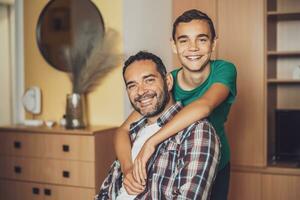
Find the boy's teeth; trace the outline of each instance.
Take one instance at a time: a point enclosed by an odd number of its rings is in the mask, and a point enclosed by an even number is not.
[[[188,59],[193,59],[191,60],[199,59],[201,57],[199,56],[187,56]]]

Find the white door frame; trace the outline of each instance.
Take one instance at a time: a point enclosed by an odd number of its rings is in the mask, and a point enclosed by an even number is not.
[[[12,108],[12,124],[18,124],[23,122],[25,118],[25,112],[22,105],[21,100],[24,90],[25,84],[24,79],[25,75],[24,70],[24,10],[24,0],[15,0],[14,6],[11,6],[11,42],[12,46],[11,50],[12,60],[12,71],[11,75],[12,79]]]

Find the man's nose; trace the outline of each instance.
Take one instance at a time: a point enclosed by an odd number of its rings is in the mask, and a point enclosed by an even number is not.
[[[146,88],[144,84],[142,84],[138,86],[138,91],[137,91],[139,95],[143,95],[146,91]]]

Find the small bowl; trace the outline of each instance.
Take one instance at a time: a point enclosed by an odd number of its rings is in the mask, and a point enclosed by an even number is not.
[[[46,126],[50,128],[51,128],[55,125],[55,121],[50,120],[46,120],[48,121],[45,121]]]

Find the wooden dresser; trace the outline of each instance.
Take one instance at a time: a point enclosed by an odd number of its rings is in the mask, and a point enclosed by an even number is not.
[[[113,134],[116,128],[106,127],[93,127],[82,130],[68,130],[58,127],[51,128],[43,127],[36,128],[20,126],[12,126],[8,127],[0,127],[0,200],[36,200],[40,199],[63,200],[82,200],[93,199],[94,195],[98,192],[99,188],[109,169],[109,167],[115,158],[113,147]]]

